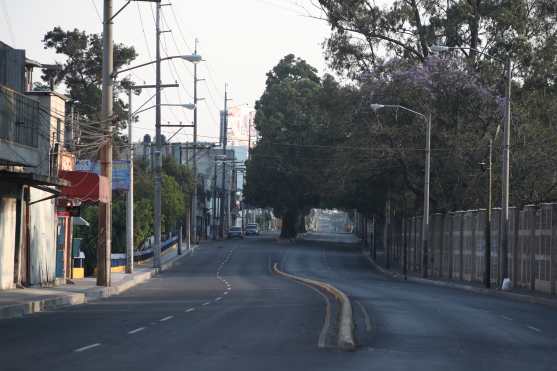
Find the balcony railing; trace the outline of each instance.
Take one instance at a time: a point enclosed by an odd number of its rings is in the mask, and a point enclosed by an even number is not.
[[[0,138],[11,142],[32,147],[38,147],[39,141],[40,124],[41,120],[39,102],[6,87],[0,85]]]

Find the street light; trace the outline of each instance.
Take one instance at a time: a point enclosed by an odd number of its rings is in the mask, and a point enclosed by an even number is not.
[[[512,61],[510,56],[505,60],[500,59],[491,55],[476,49],[468,47],[452,47],[441,45],[432,45],[431,50],[435,52],[445,52],[454,49],[473,51],[486,57],[496,61],[504,65],[506,72],[506,100],[505,113],[503,119],[503,137],[502,160],[502,193],[501,206],[502,210],[501,217],[501,231],[502,235],[501,244],[501,259],[500,282],[502,283],[508,276],[508,242],[509,220],[509,190],[510,146],[511,101],[512,75]]]
[[[186,109],[191,110],[195,109],[195,105],[190,103],[186,103],[188,104],[162,104],[159,106],[172,107],[181,107]],[[146,111],[157,107],[157,105],[153,105],[153,106],[148,107],[135,112],[134,113],[133,115],[135,116],[140,114],[141,113]]]
[[[195,54],[189,55],[178,55],[165,57],[160,59],[144,63],[124,69],[112,72],[112,77],[114,78],[120,74],[126,72],[150,65],[160,62],[168,60],[176,59],[180,59],[185,60],[192,63],[198,63],[202,61],[201,55]]]
[[[376,111],[383,108],[388,108],[401,109],[412,113],[424,119],[427,125],[426,132],[425,166],[424,187],[424,205],[422,227],[422,234],[423,268],[422,276],[426,278],[428,274],[428,243],[429,221],[429,209],[430,199],[429,195],[430,187],[430,163],[431,155],[430,157],[431,149],[431,123],[432,119],[430,114],[427,116],[421,113],[400,105],[371,104],[370,108]]]

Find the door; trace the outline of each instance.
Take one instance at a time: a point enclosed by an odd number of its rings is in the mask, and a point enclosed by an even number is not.
[[[65,277],[65,252],[66,230],[66,217],[58,217],[56,242],[56,277],[63,278]]]

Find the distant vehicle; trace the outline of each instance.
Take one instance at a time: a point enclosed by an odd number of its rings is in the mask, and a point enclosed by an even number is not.
[[[257,224],[253,223],[250,223],[249,225],[248,223],[245,229],[245,235],[258,235],[259,233]]]
[[[240,227],[231,227],[229,230],[228,234],[228,238],[230,239],[235,238],[243,238],[242,228]]]

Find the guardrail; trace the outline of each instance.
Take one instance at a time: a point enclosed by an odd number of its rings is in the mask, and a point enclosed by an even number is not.
[[[153,249],[151,246],[150,248],[143,250],[134,252],[134,261],[137,262],[143,261],[152,257],[153,255]],[[161,243],[161,252],[163,252],[174,245],[178,240],[178,236],[175,236]]]

